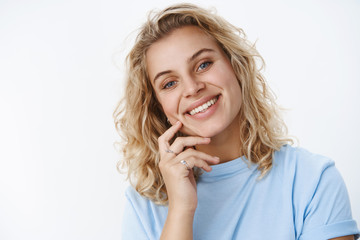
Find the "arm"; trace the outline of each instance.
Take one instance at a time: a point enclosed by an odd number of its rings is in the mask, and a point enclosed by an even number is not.
[[[196,166],[206,171],[211,171],[210,163],[215,164],[219,162],[219,159],[194,149],[191,147],[200,144],[209,144],[210,138],[194,137],[177,137],[171,146],[169,142],[181,128],[182,124],[178,122],[167,130],[158,140],[159,144],[160,158],[159,167],[165,182],[169,203],[168,213],[160,239],[165,240],[169,239],[173,240],[180,239],[184,239],[188,240],[193,239],[193,221],[195,212],[197,205],[197,201],[196,182],[194,177],[192,168]],[[184,159],[185,163],[181,163]]]
[[[172,240],[193,239],[193,222],[194,214],[189,212],[190,213],[182,212],[176,212],[176,209],[172,210],[169,210],[167,218],[161,235],[161,240],[172,239]]]
[[[138,213],[139,213],[140,209],[138,204],[133,204],[137,202],[137,196],[139,196],[132,187],[128,187],[125,192],[125,203],[123,215],[122,219],[121,234],[121,239],[126,240],[136,239],[139,240],[147,240],[150,238],[149,234],[146,230],[140,217]]]
[[[306,193],[303,205],[305,207],[303,213],[305,217],[303,220],[302,234],[301,232],[302,239],[338,239],[354,239],[353,234],[359,234],[356,223],[352,218],[350,202],[345,184],[339,172],[336,168],[333,161],[323,157],[315,155],[312,156],[314,157],[307,160],[313,164],[307,167],[309,171],[302,175],[303,179],[297,182],[309,186],[307,189],[312,190]],[[312,179],[309,181],[306,179]],[[298,193],[305,194],[300,192]]]
[[[334,238],[328,240],[354,240],[354,236],[352,235],[347,236],[340,237]]]

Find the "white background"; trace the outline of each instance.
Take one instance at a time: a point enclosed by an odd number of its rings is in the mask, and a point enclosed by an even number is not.
[[[122,63],[134,37],[130,34],[146,19],[146,13],[153,8],[162,8],[175,1],[137,1],[103,0],[99,1],[79,0],[0,0],[0,217],[0,239],[32,239],[36,240],[59,239],[120,239],[123,199],[125,184],[124,177],[116,171],[116,163],[120,156],[114,151],[113,144],[118,138],[113,125],[112,113],[121,93],[123,72]],[[232,23],[243,28],[251,41],[257,41],[257,47],[267,63],[265,76],[278,97],[279,104],[288,109],[284,116],[289,127],[290,133],[298,137],[301,146],[334,159],[346,182],[351,200],[354,218],[360,223],[360,193],[358,172],[360,167],[359,147],[360,87],[360,2],[356,0],[307,1],[270,1],[266,0],[230,1],[210,1],[192,1],[206,8],[214,6],[220,14]]]

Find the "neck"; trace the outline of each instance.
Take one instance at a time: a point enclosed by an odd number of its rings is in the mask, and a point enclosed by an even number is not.
[[[243,155],[241,148],[241,142],[240,135],[239,122],[236,118],[235,121],[231,124],[235,126],[229,127],[219,134],[211,138],[211,142],[206,145],[196,145],[196,149],[200,151],[208,154],[212,156],[216,156],[220,158],[220,164],[237,158]]]

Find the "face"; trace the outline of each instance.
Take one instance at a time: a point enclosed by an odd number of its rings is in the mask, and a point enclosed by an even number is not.
[[[230,62],[227,56],[214,39],[195,26],[187,26],[175,30],[151,45],[146,54],[146,61],[148,69],[148,74],[158,100],[162,107],[165,114],[172,125],[178,121],[183,122],[182,132],[188,135],[207,137],[213,137],[225,132],[233,132],[238,124],[238,117],[241,105],[241,90]]]

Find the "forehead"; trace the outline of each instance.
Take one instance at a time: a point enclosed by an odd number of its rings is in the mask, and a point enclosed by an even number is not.
[[[173,68],[179,67],[184,64],[187,64],[187,61],[194,53],[203,48],[209,48],[219,52],[220,49],[215,39],[211,36],[199,28],[195,26],[186,26],[181,28],[173,30],[172,32],[157,41],[150,46],[146,53],[146,60],[147,68],[150,79],[159,71],[174,70]]]

